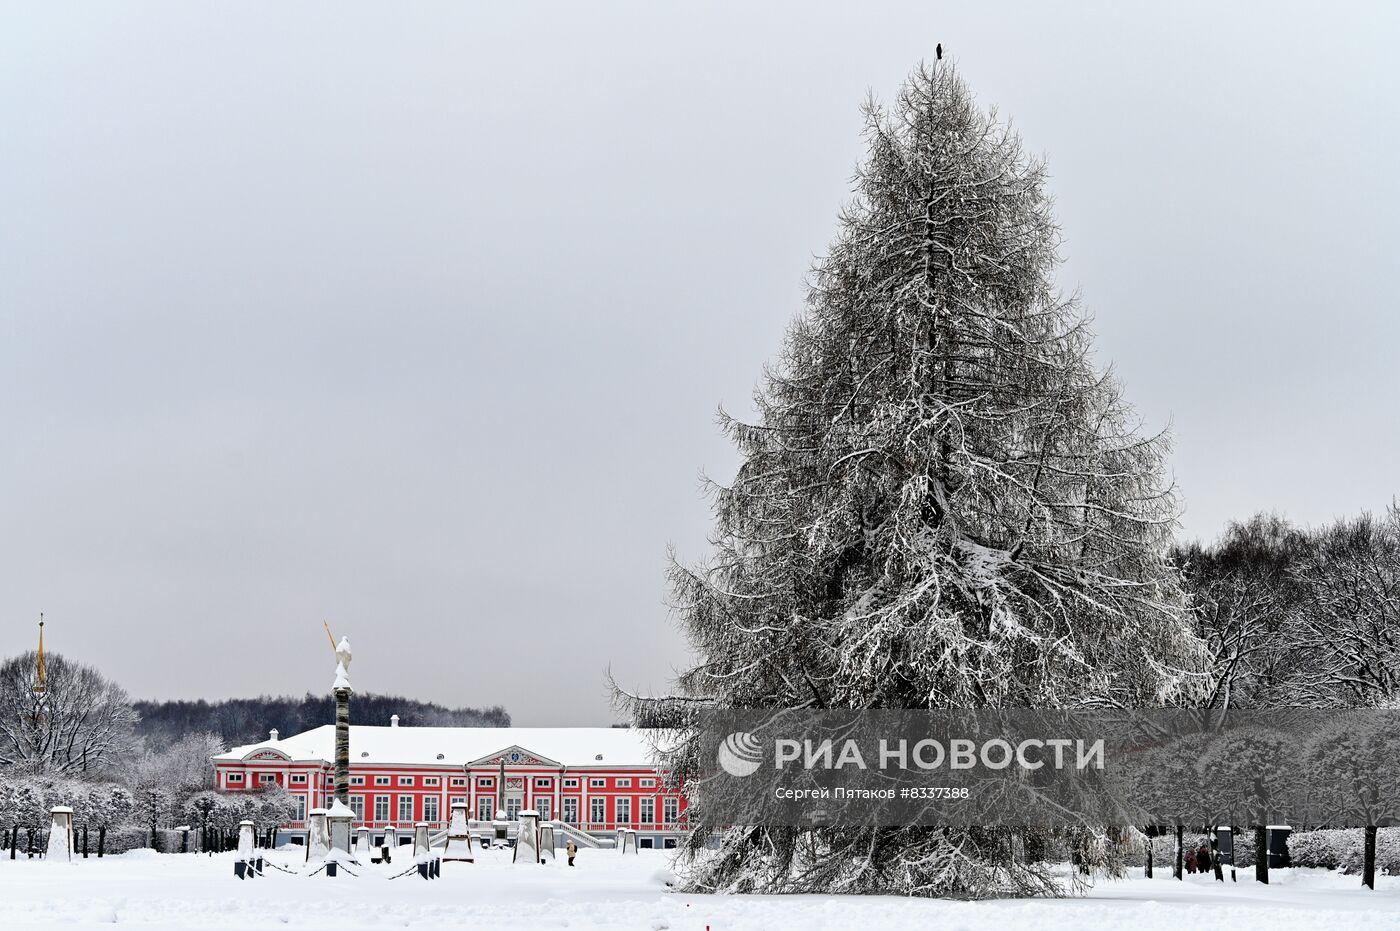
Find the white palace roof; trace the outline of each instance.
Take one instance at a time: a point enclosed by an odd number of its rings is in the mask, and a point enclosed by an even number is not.
[[[522,751],[522,756],[570,767],[652,766],[653,754],[647,731],[623,728],[522,728],[373,726],[350,725],[350,760],[352,765],[459,765],[487,760],[513,750]],[[215,762],[237,762],[272,751],[293,761],[334,761],[335,725],[326,725],[289,737],[236,747],[213,758]]]

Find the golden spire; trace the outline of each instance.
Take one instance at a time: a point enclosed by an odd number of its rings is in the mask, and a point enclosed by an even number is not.
[[[330,629],[327,621],[323,621],[323,626],[324,626],[331,644],[333,652],[337,652],[337,646],[336,641]]]
[[[39,626],[39,641],[37,657],[37,685],[32,689],[36,693],[44,693],[46,690],[46,671],[45,666],[43,637],[44,617],[41,611]]]

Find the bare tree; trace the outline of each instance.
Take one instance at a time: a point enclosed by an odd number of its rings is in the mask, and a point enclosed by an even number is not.
[[[90,667],[67,660],[59,654],[46,654],[46,679],[41,690],[37,672],[37,654],[32,652],[11,659],[0,665],[0,765],[13,767],[16,771],[75,776],[100,772],[133,747],[133,727],[137,720],[126,692]]]
[[[1218,542],[1208,547],[1193,543],[1176,548],[1173,557],[1183,570],[1197,633],[1208,649],[1207,678],[1200,700],[1203,707],[1220,710],[1327,704],[1319,698],[1308,671],[1307,658],[1301,653],[1299,615],[1302,588],[1293,573],[1310,545],[1307,535],[1277,515],[1261,514],[1241,523],[1232,523]]]
[[[1392,504],[1380,518],[1366,513],[1355,519],[1340,521],[1318,533],[1312,546],[1295,571],[1304,593],[1299,615],[1299,648],[1305,651],[1311,689],[1334,704],[1352,707],[1394,706],[1400,699],[1400,507]]]
[[[222,740],[216,735],[206,732],[199,732],[184,735],[166,745],[153,748],[145,745],[126,774],[131,783],[136,786],[158,785],[183,796],[196,791],[214,786],[214,772],[211,758],[225,750]]]

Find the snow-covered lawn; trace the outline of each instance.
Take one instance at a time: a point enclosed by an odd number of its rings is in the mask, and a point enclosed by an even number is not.
[[[1241,873],[1238,883],[1215,884],[1209,877],[1102,882],[1086,897],[1064,900],[955,902],[873,897],[770,897],[680,895],[666,888],[668,856],[657,850],[626,857],[613,850],[583,850],[574,870],[562,864],[515,868],[504,853],[479,850],[477,864],[444,864],[442,880],[426,882],[414,875],[390,882],[386,877],[409,863],[396,859],[394,868],[367,867],[358,878],[297,877],[270,870],[264,879],[240,882],[233,877],[232,856],[158,855],[148,851],[66,864],[0,859],[0,929],[101,928],[111,924],[202,931],[285,928],[307,931],[397,928],[452,929],[658,929],[727,931],[785,929],[844,931],[915,929],[1011,931],[1018,929],[1132,929],[1136,931],[1181,931],[1316,928],[1400,928],[1400,878],[1381,877],[1376,893],[1361,889],[1357,878],[1309,870],[1276,871],[1272,886],[1258,886]],[[305,868],[291,853],[273,853],[270,859],[296,869]]]

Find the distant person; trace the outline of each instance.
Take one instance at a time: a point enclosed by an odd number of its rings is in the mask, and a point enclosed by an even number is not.
[[[573,867],[575,858],[577,854],[577,848],[575,843],[572,840],[567,843],[566,847],[567,863],[569,867]]]
[[[1197,871],[1197,858],[1195,850],[1187,850],[1184,857],[1185,871],[1189,874],[1195,874]]]
[[[1206,844],[1202,844],[1199,848],[1196,854],[1196,858],[1199,870],[1203,873],[1209,872],[1212,867],[1212,862],[1210,850]]]

